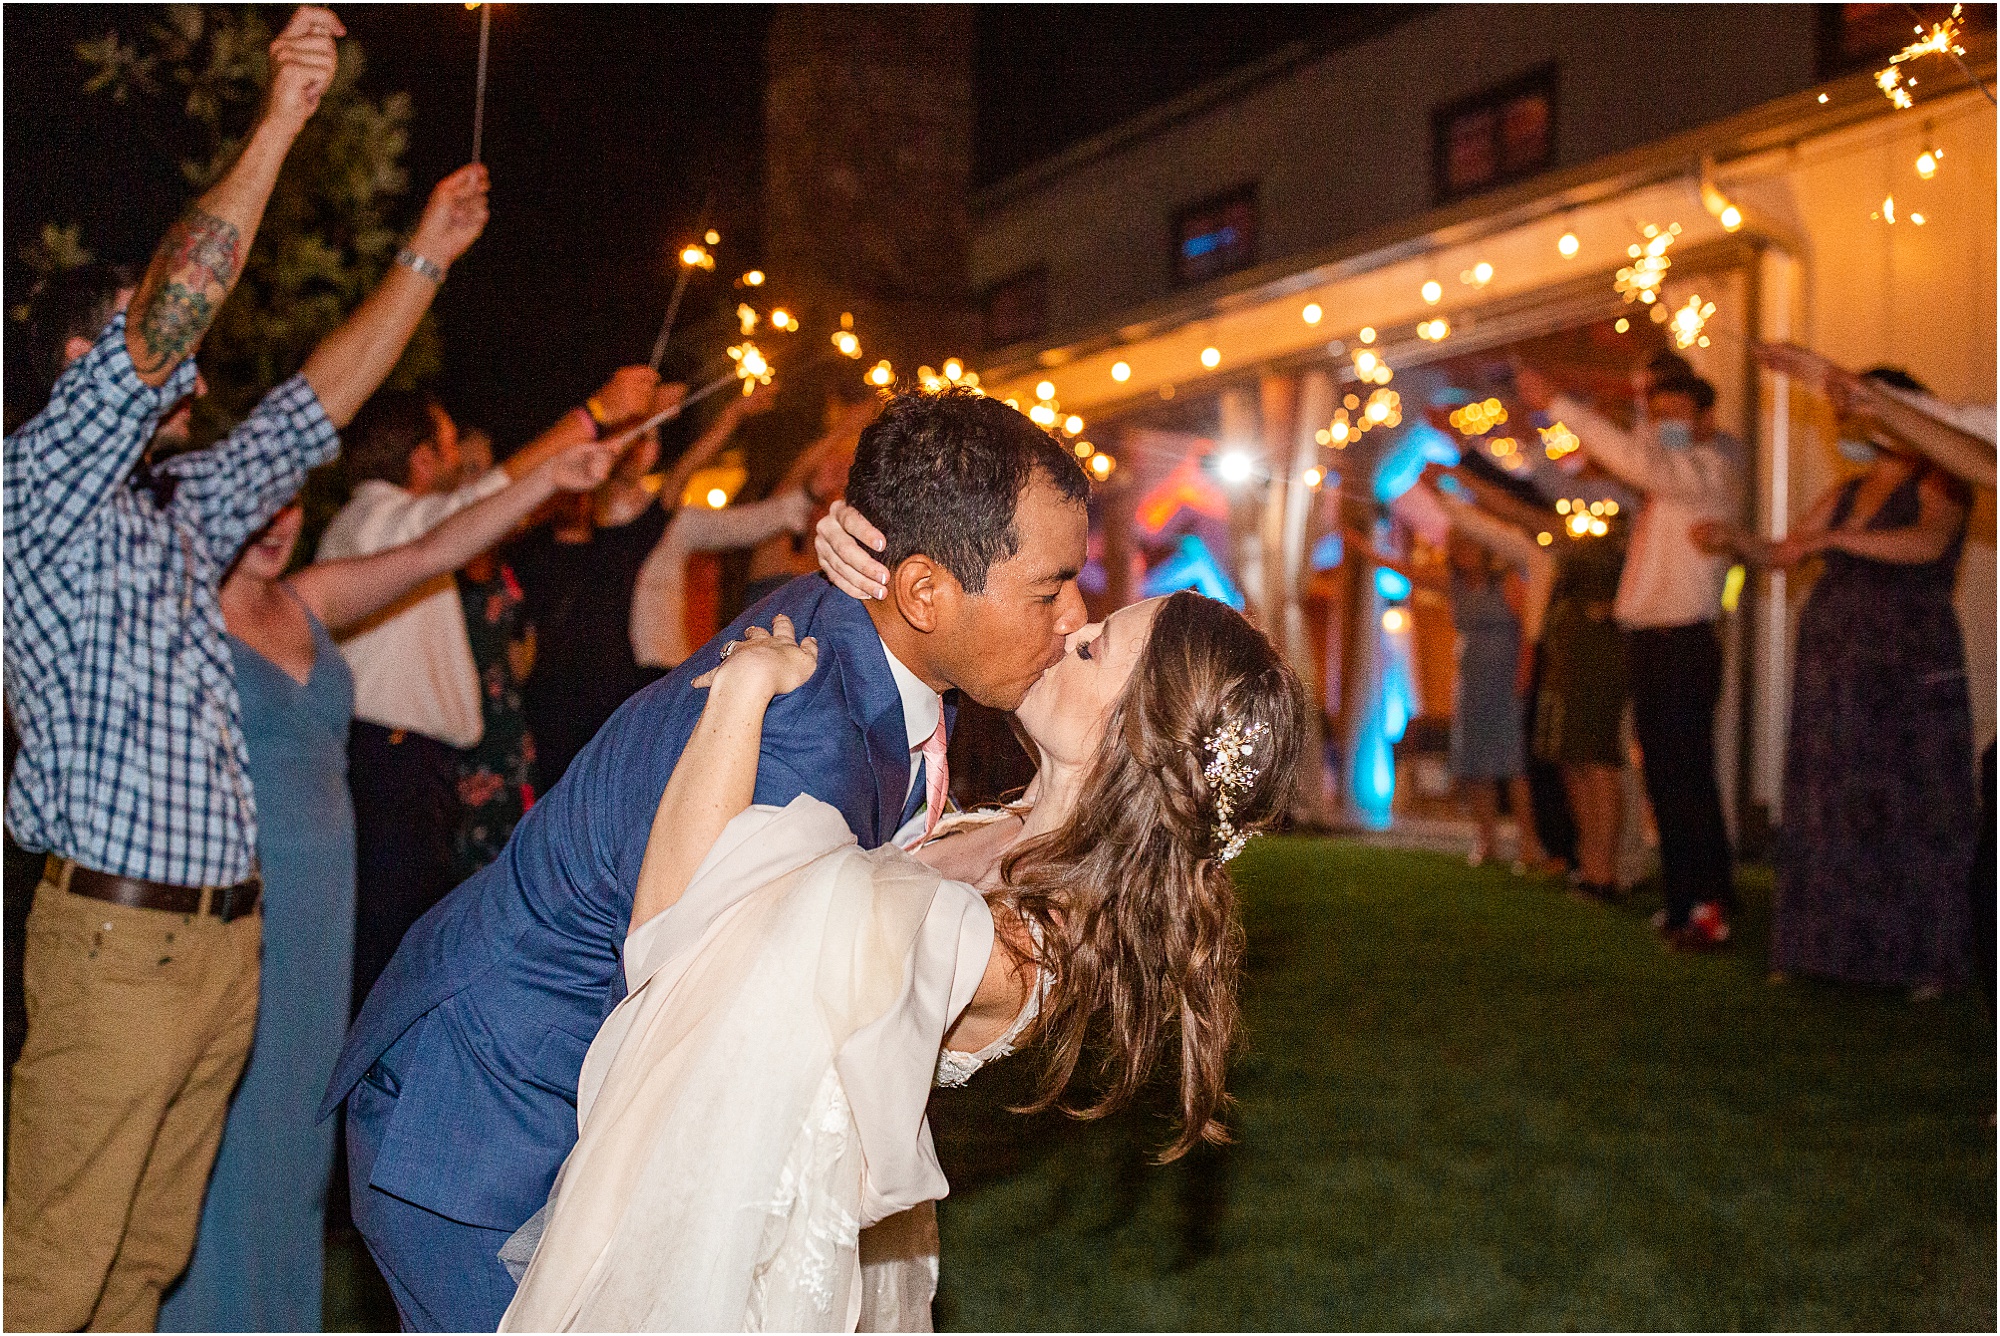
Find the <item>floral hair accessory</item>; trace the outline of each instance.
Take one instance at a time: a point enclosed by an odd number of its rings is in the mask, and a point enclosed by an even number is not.
[[[1268,733],[1268,725],[1262,721],[1248,725],[1232,722],[1220,726],[1204,740],[1203,748],[1207,758],[1203,773],[1214,795],[1216,818],[1213,833],[1217,860],[1225,864],[1240,854],[1247,843],[1250,834],[1236,830],[1232,820],[1236,806],[1262,772],[1248,764],[1256,742]]]

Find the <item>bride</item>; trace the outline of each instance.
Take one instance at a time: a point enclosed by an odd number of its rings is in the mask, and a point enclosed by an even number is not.
[[[521,1283],[501,1330],[928,1330],[937,1274],[934,1202],[947,1192],[923,1115],[931,1083],[960,1084],[980,1065],[1033,1040],[1042,1057],[1035,1110],[1058,1106],[1080,1065],[1092,1084],[1077,1117],[1098,1117],[1130,1101],[1160,1062],[1178,1071],[1180,1127],[1163,1160],[1227,1136],[1221,1123],[1241,945],[1227,861],[1282,813],[1301,745],[1304,696],[1267,639],[1227,606],[1186,592],[1133,605],[1077,632],[1016,712],[1039,768],[1021,803],[945,820],[915,853],[860,849],[836,810],[806,795],[781,808],[751,806],[763,716],[771,701],[812,679],[818,650],[780,615],[769,634],[753,628],[697,686],[710,692],[700,721],[662,795],[639,875],[624,962],[629,991],[593,1041],[579,1080],[579,1138],[544,1208],[502,1251]]]

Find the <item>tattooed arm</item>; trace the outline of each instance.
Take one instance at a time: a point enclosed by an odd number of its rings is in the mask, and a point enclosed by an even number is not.
[[[270,48],[273,73],[268,103],[236,163],[166,234],[130,304],[126,330],[127,350],[142,381],[160,386],[180,362],[192,354],[236,282],[287,152],[332,80],[336,64],[335,39],[346,31],[329,9],[302,5]]]

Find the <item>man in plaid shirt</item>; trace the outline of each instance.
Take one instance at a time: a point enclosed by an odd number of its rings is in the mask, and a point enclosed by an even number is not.
[[[305,5],[272,44],[270,96],[237,162],[168,233],[129,305],[93,342],[75,336],[47,407],[4,442],[6,694],[21,741],[7,802],[7,826],[23,846],[49,854],[25,935],[28,1035],[14,1074],[7,1166],[4,1277],[8,1330],[152,1329],[161,1292],[186,1267],[230,1095],[250,1050],[258,991],[261,885],[254,862],[255,808],[217,588],[237,553],[338,449],[337,433],[393,367],[451,263],[486,223],[485,170],[469,166],[440,183],[398,264],[363,304],[222,443],[155,462],[145,456],[151,440],[185,438],[185,400],[202,387],[191,355],[239,276],[282,162],[334,75],[340,23],[329,10]]]

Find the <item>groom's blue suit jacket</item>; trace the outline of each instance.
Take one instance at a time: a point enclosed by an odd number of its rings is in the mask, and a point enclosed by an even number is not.
[[[327,1116],[397,1040],[400,1089],[369,1180],[377,1188],[463,1223],[511,1231],[541,1206],[575,1137],[578,1078],[584,1054],[602,1020],[624,995],[621,955],[639,869],[660,796],[707,697],[688,683],[717,664],[722,644],[781,612],[820,643],[819,666],[809,684],[773,702],[766,720],[754,800],[779,806],[806,792],[838,808],[864,848],[887,842],[925,791],[920,782],[911,793],[909,745],[899,695],[881,642],[863,606],[814,575],[794,580],[747,612],[676,671],[637,694],[617,712],[516,829],[497,862],[460,886],[412,928],[367,1000],[350,1034],[320,1112]]]

